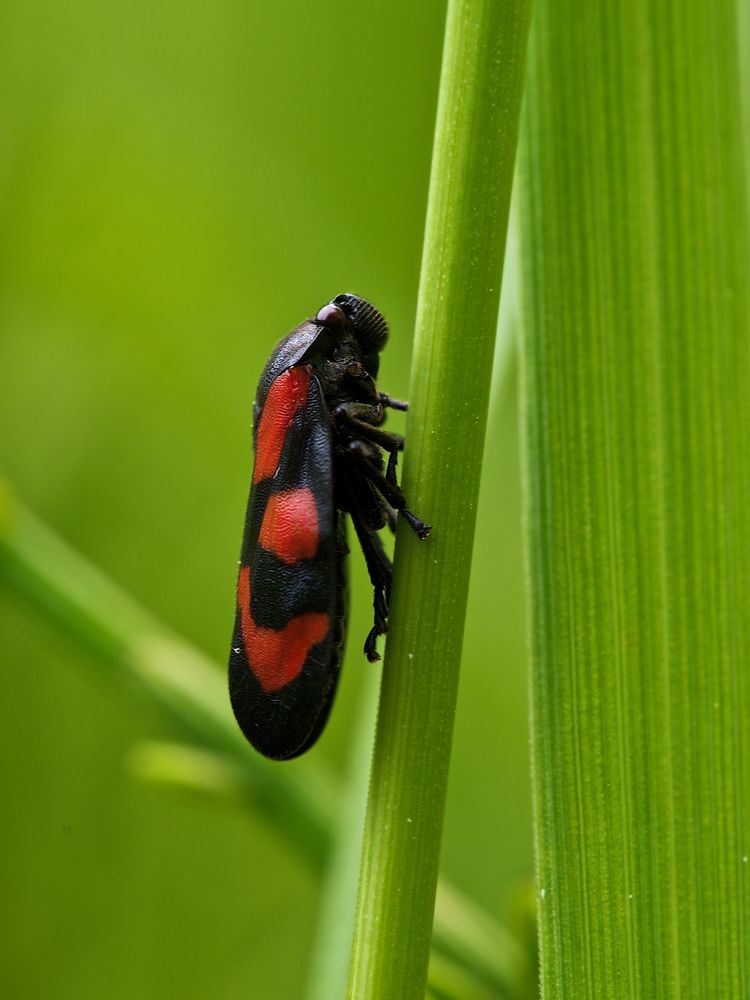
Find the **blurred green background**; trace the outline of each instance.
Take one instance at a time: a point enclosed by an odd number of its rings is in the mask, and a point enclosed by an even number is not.
[[[221,665],[225,660],[233,617],[235,574],[250,467],[251,404],[258,374],[276,340],[327,299],[347,289],[369,296],[388,316],[393,334],[381,367],[382,388],[406,395],[443,30],[444,4],[346,3],[217,4],[7,0],[0,11],[0,231],[0,467],[16,493],[70,543],[133,596]],[[263,815],[139,781],[127,769],[128,752],[142,739],[176,735],[162,715],[119,687],[93,655],[2,582],[0,590],[4,820],[0,827],[3,899],[1,993],[14,997],[300,997],[313,938],[321,878]],[[443,873],[501,919],[513,885],[532,868],[516,413],[512,376],[499,382],[489,424],[443,852]],[[359,553],[354,554],[350,642],[336,710],[314,754],[345,774],[363,678],[372,668],[360,653],[372,604]]]

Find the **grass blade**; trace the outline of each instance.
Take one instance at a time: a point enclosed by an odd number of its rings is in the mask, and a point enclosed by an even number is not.
[[[527,329],[523,341],[528,551],[532,611],[534,775],[543,997],[709,998],[746,996],[750,973],[750,515],[750,285],[735,8],[731,3],[694,0],[675,5],[635,0],[627,5],[540,3],[530,51],[524,148]]]

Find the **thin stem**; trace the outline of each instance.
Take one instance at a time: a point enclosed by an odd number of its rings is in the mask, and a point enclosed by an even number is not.
[[[397,539],[390,636],[387,649],[368,806],[349,995],[357,1000],[379,997],[420,998],[424,995],[474,526],[507,223],[514,164],[530,6],[528,0],[452,0],[449,4],[418,311],[404,488],[412,509],[435,526],[431,539],[420,543],[402,524]]]

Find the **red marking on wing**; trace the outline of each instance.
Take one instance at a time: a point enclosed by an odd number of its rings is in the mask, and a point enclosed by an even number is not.
[[[269,694],[277,691],[293,681],[299,674],[311,649],[326,637],[329,626],[329,615],[325,613],[307,612],[292,618],[282,630],[276,630],[260,627],[253,621],[250,609],[250,566],[242,566],[240,572],[237,592],[238,604],[241,614],[241,630],[247,661],[264,691]]]
[[[259,533],[259,543],[265,549],[273,553],[286,564],[293,564],[300,560],[313,558],[317,551],[319,539],[319,524],[314,495],[309,488],[299,488],[273,494],[269,497]]]
[[[277,470],[287,433],[298,410],[305,406],[307,401],[310,373],[306,366],[292,368],[283,373],[272,383],[263,408],[257,434],[257,444],[253,480],[254,484],[273,475]]]

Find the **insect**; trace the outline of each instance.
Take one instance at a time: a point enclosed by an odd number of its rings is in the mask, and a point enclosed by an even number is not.
[[[240,561],[235,622],[229,662],[229,687],[233,710],[243,734],[260,753],[277,760],[290,759],[307,750],[319,737],[331,708],[343,655],[347,614],[346,537],[345,514],[349,514],[363,552],[374,591],[374,622],[363,647],[369,661],[378,661],[377,638],[387,632],[392,566],[377,533],[386,523],[394,531],[398,512],[422,540],[432,528],[409,510],[396,478],[397,457],[405,439],[382,429],[387,407],[405,411],[408,406],[376,389],[379,355],[387,340],[388,326],[383,316],[369,301],[349,293],[334,298],[279,342],[261,374],[253,409],[255,458]]]

